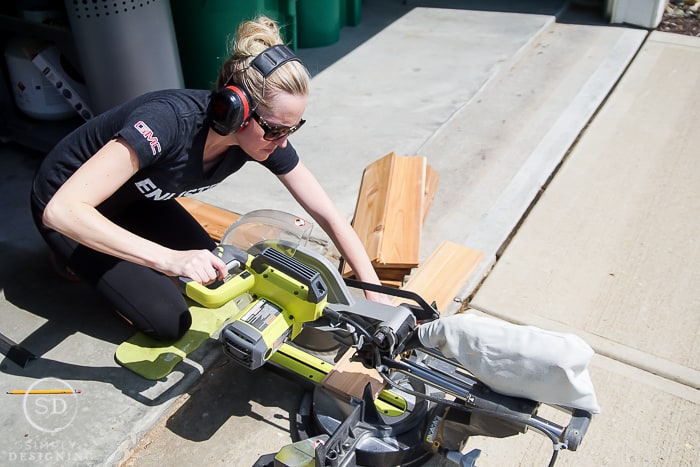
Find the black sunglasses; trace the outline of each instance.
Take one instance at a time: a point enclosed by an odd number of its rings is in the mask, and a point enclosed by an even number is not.
[[[302,119],[295,125],[290,127],[281,125],[272,126],[254,110],[251,114],[251,118],[255,120],[264,131],[264,135],[263,138],[268,141],[274,141],[289,135],[295,132],[302,127],[306,120]]]

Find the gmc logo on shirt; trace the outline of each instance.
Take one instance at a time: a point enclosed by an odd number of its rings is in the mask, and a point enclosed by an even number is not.
[[[138,121],[134,126],[139,132],[150,144],[153,155],[155,155],[161,151],[161,147],[157,137],[155,137],[153,131],[142,121]]]

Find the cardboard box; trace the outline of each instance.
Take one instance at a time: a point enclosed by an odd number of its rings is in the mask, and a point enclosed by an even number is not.
[[[52,46],[43,50],[36,55],[32,60],[34,64],[48,80],[52,83],[59,93],[73,108],[86,121],[92,118],[94,115],[89,104],[87,87],[83,83],[79,82],[75,72],[72,77],[64,65],[60,51],[56,46]]]

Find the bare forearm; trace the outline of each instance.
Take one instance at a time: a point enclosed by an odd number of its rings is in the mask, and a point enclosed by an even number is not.
[[[345,260],[347,261],[358,279],[365,282],[369,282],[379,284],[379,279],[366,253],[364,246],[352,228],[349,223],[337,223],[334,225],[323,225],[321,226],[329,235]]]
[[[44,215],[44,221],[46,225],[90,248],[115,257],[151,268],[170,276],[185,276],[197,282],[205,284],[226,276],[227,272],[225,263],[207,250],[173,250],[143,238],[120,227],[103,216],[95,209],[87,205],[78,205],[62,206],[57,203],[49,203]]]
[[[349,222],[345,219],[332,202],[324,190],[304,165],[300,163],[291,173],[280,177],[295,198],[330,237],[342,255],[352,268],[357,278],[362,281],[377,284],[381,284],[368,256],[364,246]],[[378,301],[387,301],[383,295],[366,293],[367,296]]]
[[[42,220],[45,225],[94,250],[131,262],[151,268],[171,276],[185,276],[202,283],[208,283],[227,274],[225,263],[208,251],[204,250],[173,250],[143,238],[120,227],[102,215],[96,208],[119,189],[139,168],[139,161],[134,151],[119,138],[108,143],[80,167],[58,190],[45,208]]]
[[[59,201],[52,200],[48,205],[44,213],[43,221],[46,226],[57,231],[83,245],[100,252],[162,271],[167,268],[163,259],[168,256],[168,249],[136,235],[118,226],[106,218],[93,207],[85,204],[64,204]]]

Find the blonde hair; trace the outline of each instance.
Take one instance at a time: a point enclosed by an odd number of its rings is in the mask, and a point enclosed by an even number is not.
[[[244,22],[239,25],[236,36],[230,45],[229,57],[220,70],[216,83],[217,89],[233,84],[244,88],[252,100],[254,105],[260,105],[269,108],[270,98],[279,93],[286,93],[294,95],[307,95],[309,90],[309,72],[300,61],[290,61],[281,66],[266,78],[255,68],[250,66],[251,62],[260,54],[272,46],[284,44],[277,23],[268,17],[262,16],[252,20]]]

